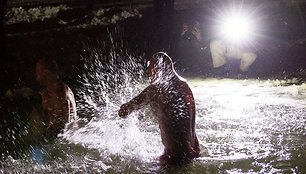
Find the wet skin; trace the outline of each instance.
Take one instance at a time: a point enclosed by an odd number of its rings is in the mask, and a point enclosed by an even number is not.
[[[36,78],[39,83],[45,87],[41,93],[42,99],[42,108],[45,114],[44,115],[45,118],[42,120],[47,120],[48,131],[54,131],[56,135],[60,130],[64,128],[65,123],[67,123],[73,120],[76,120],[76,105],[73,93],[71,89],[64,83],[60,81],[56,73],[52,72],[42,64],[38,62],[36,65]]]
[[[178,165],[191,162],[192,159],[200,156],[200,152],[198,140],[195,131],[195,104],[192,92],[185,80],[176,74],[173,68],[171,59],[165,53],[156,53],[150,61],[150,64],[148,68],[149,73],[149,77],[151,80],[151,84],[138,95],[127,103],[122,105],[118,113],[120,117],[125,117],[132,112],[144,106],[149,104],[156,115],[157,116],[161,133],[162,142],[165,147],[164,153],[160,158],[161,163],[167,165]],[[159,65],[163,63],[158,60],[161,56],[168,61],[163,61],[164,63],[170,65],[162,66]]]

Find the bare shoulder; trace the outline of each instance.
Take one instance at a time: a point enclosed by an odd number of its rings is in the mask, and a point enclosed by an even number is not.
[[[192,92],[188,84],[187,80],[183,79],[184,80],[179,79],[176,83],[177,84],[175,84],[178,90],[187,95],[188,93],[188,95],[192,95]]]
[[[74,100],[74,96],[73,92],[67,84],[63,83],[62,82],[62,87],[64,88],[62,88],[64,93],[65,93],[66,98],[70,100]]]
[[[179,77],[175,79],[173,84],[178,87],[180,88],[184,87],[182,88],[186,87],[189,88],[189,86],[187,80],[179,76],[177,76]]]

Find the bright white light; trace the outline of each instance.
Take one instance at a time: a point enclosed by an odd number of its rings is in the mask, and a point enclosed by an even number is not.
[[[221,37],[231,42],[238,43],[244,42],[250,40],[252,36],[252,34],[254,27],[252,24],[252,19],[249,19],[246,15],[238,14],[232,14],[230,15],[224,16],[222,20],[221,19],[221,24],[219,30]]]

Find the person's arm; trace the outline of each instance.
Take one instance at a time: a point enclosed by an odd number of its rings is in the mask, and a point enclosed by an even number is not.
[[[189,29],[187,24],[185,22],[182,26],[182,30],[181,35],[182,37],[188,30]]]
[[[156,94],[156,89],[154,85],[151,85],[146,88],[137,96],[128,102],[122,105],[121,106],[119,112],[118,110],[118,115],[123,118],[124,118],[135,110],[137,110],[144,106],[145,105],[149,103],[150,99],[152,99],[154,94],[155,92]]]
[[[194,27],[196,28],[193,28],[192,32],[191,30],[192,33],[199,42],[201,42],[202,39],[201,34],[199,27]]]
[[[74,95],[71,89],[67,86],[66,88],[67,98],[69,102],[69,120],[68,122],[77,120],[77,115],[76,104],[75,100]]]
[[[77,118],[76,102],[75,101],[74,95],[71,89],[66,85],[66,99],[68,102],[68,118],[66,123],[68,123],[67,126],[68,129],[73,128],[78,128],[78,123],[76,122]]]

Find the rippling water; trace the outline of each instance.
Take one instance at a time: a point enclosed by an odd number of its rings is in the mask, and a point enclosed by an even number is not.
[[[194,163],[184,168],[170,170],[174,173],[264,173],[306,173],[306,131],[305,127],[306,119],[306,84],[293,84],[276,80],[245,80],[223,79],[188,79],[196,100],[197,113],[196,118],[196,131],[201,147],[202,157],[196,159]],[[87,95],[87,107],[94,104],[97,111],[89,122],[83,119],[83,124],[77,130],[67,130],[52,144],[47,145],[42,149],[36,149],[27,158],[21,159],[8,158],[2,161],[0,172],[43,173],[80,173],[148,173],[163,172],[158,163],[158,157],[163,151],[159,130],[157,122],[149,108],[145,108],[137,112],[132,113],[127,119],[122,119],[117,116],[117,111],[121,104],[139,93],[145,87],[147,83],[133,83],[119,87],[115,94],[104,95],[107,99],[105,105],[98,105]],[[144,119],[137,119],[143,115]]]
[[[272,172],[292,172],[305,171],[306,154],[305,149],[306,145],[305,140],[306,134],[305,125],[306,117],[305,84],[288,86],[279,81],[241,80],[233,80],[229,79],[225,80],[210,79],[208,80],[192,80],[190,81],[197,103],[197,130],[204,154],[199,160],[201,163],[212,162],[218,164],[218,170],[224,170],[228,172],[259,172],[263,173]]]

